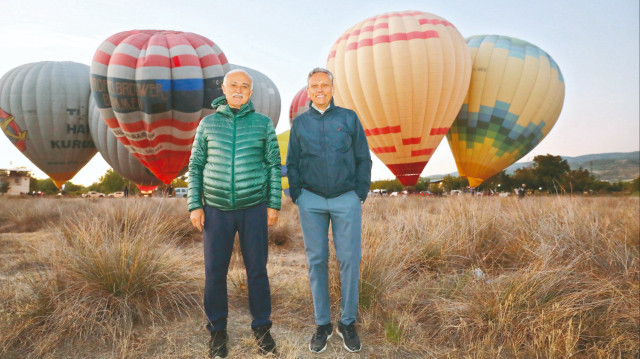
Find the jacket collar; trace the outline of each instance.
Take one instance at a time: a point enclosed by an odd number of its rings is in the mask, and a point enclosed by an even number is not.
[[[321,113],[313,106],[313,102],[311,101],[309,102],[309,106],[308,104],[310,110],[319,115],[323,115],[332,110],[335,106],[334,102],[334,98],[332,98],[330,103],[329,105],[324,112],[325,113]]]
[[[234,115],[230,107],[229,107],[225,96],[220,96],[212,101],[211,105],[213,109],[217,112],[222,114],[228,117],[234,117]],[[241,106],[238,112],[235,116],[239,117],[255,111],[250,99],[248,102]]]

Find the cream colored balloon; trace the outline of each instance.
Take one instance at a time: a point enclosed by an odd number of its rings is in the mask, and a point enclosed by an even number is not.
[[[415,11],[407,11],[383,14],[366,19],[346,31],[334,44],[328,58],[327,67],[335,76],[335,104],[356,110],[363,125],[371,149],[389,168],[404,185],[415,185],[422,171],[454,120],[464,100],[469,84],[471,73],[471,58],[464,38],[450,22],[433,14]]]

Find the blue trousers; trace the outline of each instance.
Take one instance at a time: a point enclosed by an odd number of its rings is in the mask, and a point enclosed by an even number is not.
[[[242,255],[247,274],[250,312],[253,318],[251,328],[255,327],[270,324],[271,304],[269,281],[266,267],[268,255],[268,238],[266,204],[265,203],[245,209],[230,211],[224,211],[208,206],[204,206],[205,220],[203,231],[204,247],[205,273],[204,308],[208,321],[207,328],[210,332],[226,329],[228,313],[227,282],[227,276],[236,232],[238,232]]]
[[[358,291],[359,273],[361,257],[361,226],[362,209],[360,199],[353,190],[335,198],[325,198],[303,189],[297,201],[300,220],[308,263],[310,281],[314,307],[315,325],[324,325],[331,322],[328,280],[328,238],[329,224],[331,223],[336,254],[340,269],[341,297],[341,312],[340,321],[347,326],[356,320],[358,305]]]

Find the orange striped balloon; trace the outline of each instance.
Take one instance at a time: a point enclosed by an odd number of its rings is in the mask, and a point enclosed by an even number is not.
[[[369,18],[348,29],[332,46],[327,62],[327,68],[334,73],[335,99],[336,104],[356,111],[363,125],[371,149],[405,186],[415,185],[422,171],[454,120],[462,104],[469,85],[471,72],[471,58],[464,38],[450,22],[433,14],[415,11],[406,11],[383,14]]]

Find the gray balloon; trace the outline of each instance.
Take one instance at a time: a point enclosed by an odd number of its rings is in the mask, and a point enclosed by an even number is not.
[[[269,117],[272,121],[275,129],[278,122],[281,110],[281,100],[279,92],[276,86],[272,80],[264,74],[256,70],[249,68],[233,64],[230,64],[230,70],[240,69],[246,71],[253,78],[253,92],[251,99],[256,112],[261,113]]]
[[[11,70],[0,79],[0,127],[9,139],[32,163],[48,175],[59,188],[70,179],[94,156],[97,151],[89,133],[88,116],[90,90],[89,75],[89,66],[73,62],[56,62],[47,61],[22,65]]]

